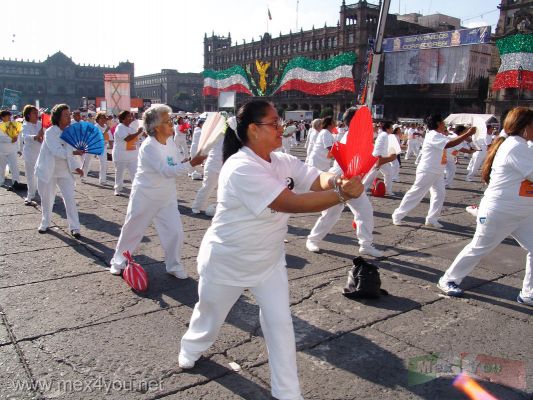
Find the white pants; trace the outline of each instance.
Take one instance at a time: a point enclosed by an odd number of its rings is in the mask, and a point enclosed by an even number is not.
[[[527,251],[525,274],[522,289],[522,296],[529,297],[533,297],[533,278],[532,263],[533,241],[533,213],[527,217],[514,215],[491,210],[486,210],[481,205],[478,214],[478,221],[475,234],[471,242],[461,251],[443,276],[442,280],[459,284],[478,264],[483,257],[493,251],[506,237],[511,236]],[[479,222],[482,217],[486,218],[483,224]]]
[[[472,157],[467,168],[468,173],[467,174],[467,179],[470,179],[475,175],[482,165],[486,157],[487,153],[487,151],[477,151],[472,154]]]
[[[25,173],[27,182],[27,186],[28,190],[25,200],[30,201],[34,199],[36,195],[37,187],[37,178],[35,175],[35,166],[38,154],[34,156],[32,155],[24,155],[24,159]]]
[[[417,173],[413,185],[404,196],[399,207],[393,212],[393,218],[400,220],[404,218],[407,214],[417,206],[427,193],[429,190],[430,194],[430,205],[426,220],[428,222],[436,222],[440,215],[445,198],[445,187],[443,174],[425,173]]]
[[[374,226],[373,213],[373,208],[370,201],[365,193],[362,193],[360,197],[354,199],[350,199],[347,203],[354,216],[354,220],[356,224],[356,233],[360,247],[368,247],[373,245],[373,230]],[[339,219],[344,208],[343,203],[324,210],[316,222],[312,230],[308,236],[309,241],[317,244],[328,234]]]
[[[400,167],[401,167],[399,162],[398,159],[396,159],[391,162],[392,168],[392,179],[395,180],[399,179],[399,177]]]
[[[393,193],[392,186],[393,188],[393,179],[395,170],[391,162],[382,165],[378,169],[374,169],[365,176],[365,182],[371,185],[379,172],[383,175],[385,185],[387,194]]]
[[[445,170],[445,185],[450,186],[453,184],[454,179],[456,172],[457,167],[456,166],[456,161],[455,157],[450,157],[447,162]]]
[[[407,142],[407,150],[405,156],[405,160],[408,160],[411,155],[413,155],[417,156],[419,151],[419,141],[416,139],[408,139]]]
[[[137,167],[137,159],[130,161],[114,161],[115,169],[115,183],[114,187],[115,191],[119,191],[123,189],[123,185],[124,175],[125,170],[128,170],[130,176],[130,180],[133,182]]]
[[[100,167],[99,170],[99,183],[104,184],[107,179],[106,173],[107,175],[107,152],[102,155],[95,156],[98,158]],[[85,177],[87,177],[89,171],[90,161],[93,155],[89,154],[84,154],[83,159],[83,164],[82,169]]]
[[[167,271],[180,271],[184,269],[181,263],[181,252],[183,245],[184,235],[176,198],[166,199],[159,201],[148,198],[142,191],[137,189],[132,191],[128,205],[124,224],[122,228],[111,264],[117,269],[125,269],[126,260],[123,254],[126,250],[133,254],[141,241],[147,228],[153,222],[157,231],[160,241],[165,253],[165,262]]]
[[[194,200],[191,206],[192,209],[200,210],[204,210],[206,209],[209,197],[217,186],[219,176],[219,172],[210,170],[207,167],[204,171],[202,186],[198,191]]]
[[[260,322],[263,334],[266,342],[271,373],[271,381],[272,395],[278,399],[301,399],[296,360],[296,350],[294,333],[289,305],[288,281],[286,267],[280,266],[264,281],[254,287],[250,288],[260,309]],[[218,336],[219,331],[229,312],[232,307],[242,294],[244,287],[222,285],[206,281],[204,277],[200,277],[198,289],[199,293],[199,299],[194,308],[189,327],[181,341],[181,353],[189,359],[196,360],[211,346]]]
[[[17,162],[17,154],[15,151],[14,153],[4,154],[0,154],[0,185],[4,184],[5,179],[5,175],[6,165],[8,165],[11,173],[12,181],[16,181],[18,182],[20,178],[19,174],[19,170]]]
[[[186,135],[180,132],[175,135],[174,140],[176,145],[178,149],[182,154],[184,158],[188,156],[189,152],[186,136]]]
[[[56,193],[56,186],[60,189],[66,211],[67,219],[70,230],[79,230],[80,226],[78,212],[75,200],[75,193],[74,191],[75,183],[74,179],[70,174],[65,177],[57,178],[53,176],[49,182],[45,182],[39,179],[37,184],[41,200],[42,217],[40,227],[44,229],[50,226],[51,215]]]

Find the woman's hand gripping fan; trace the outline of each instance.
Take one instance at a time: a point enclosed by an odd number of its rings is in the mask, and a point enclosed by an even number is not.
[[[370,171],[378,159],[372,155],[374,145],[373,142],[373,128],[371,115],[368,107],[361,107],[355,114],[350,124],[346,140],[346,144],[336,142],[331,149],[331,153],[342,169],[344,177],[349,179],[354,176],[364,177]]]
[[[122,253],[127,260],[127,265],[123,272],[123,278],[126,282],[134,291],[139,292],[143,292],[147,290],[148,286],[148,277],[145,270],[141,267],[142,266],[134,261],[129,251]]]

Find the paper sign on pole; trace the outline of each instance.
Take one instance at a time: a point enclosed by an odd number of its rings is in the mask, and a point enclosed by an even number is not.
[[[218,107],[221,108],[234,108],[235,106],[236,96],[236,92],[234,91],[230,91],[228,92],[223,92],[219,93],[218,102]]]

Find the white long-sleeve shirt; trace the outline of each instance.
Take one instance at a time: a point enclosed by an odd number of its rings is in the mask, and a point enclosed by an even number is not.
[[[41,142],[35,139],[42,127],[41,122],[33,123],[24,120],[19,140],[19,149],[22,153],[25,159],[29,158],[34,159],[38,156],[41,148]]]
[[[159,143],[155,138],[150,136],[144,141],[139,151],[137,170],[132,185],[132,190],[142,190],[146,197],[159,201],[165,199],[173,198],[177,199],[176,183],[175,178],[192,170],[191,162],[181,163],[182,158],[172,137],[167,139],[166,145]]]

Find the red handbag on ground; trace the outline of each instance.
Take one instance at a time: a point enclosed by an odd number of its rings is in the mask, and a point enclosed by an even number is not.
[[[122,253],[127,260],[127,265],[123,272],[123,278],[126,282],[134,291],[139,292],[143,292],[147,290],[148,286],[148,277],[145,270],[141,267],[142,266],[134,261],[129,251]]]
[[[374,197],[384,197],[386,192],[386,188],[384,183],[382,179],[376,178],[373,182],[371,192]]]

